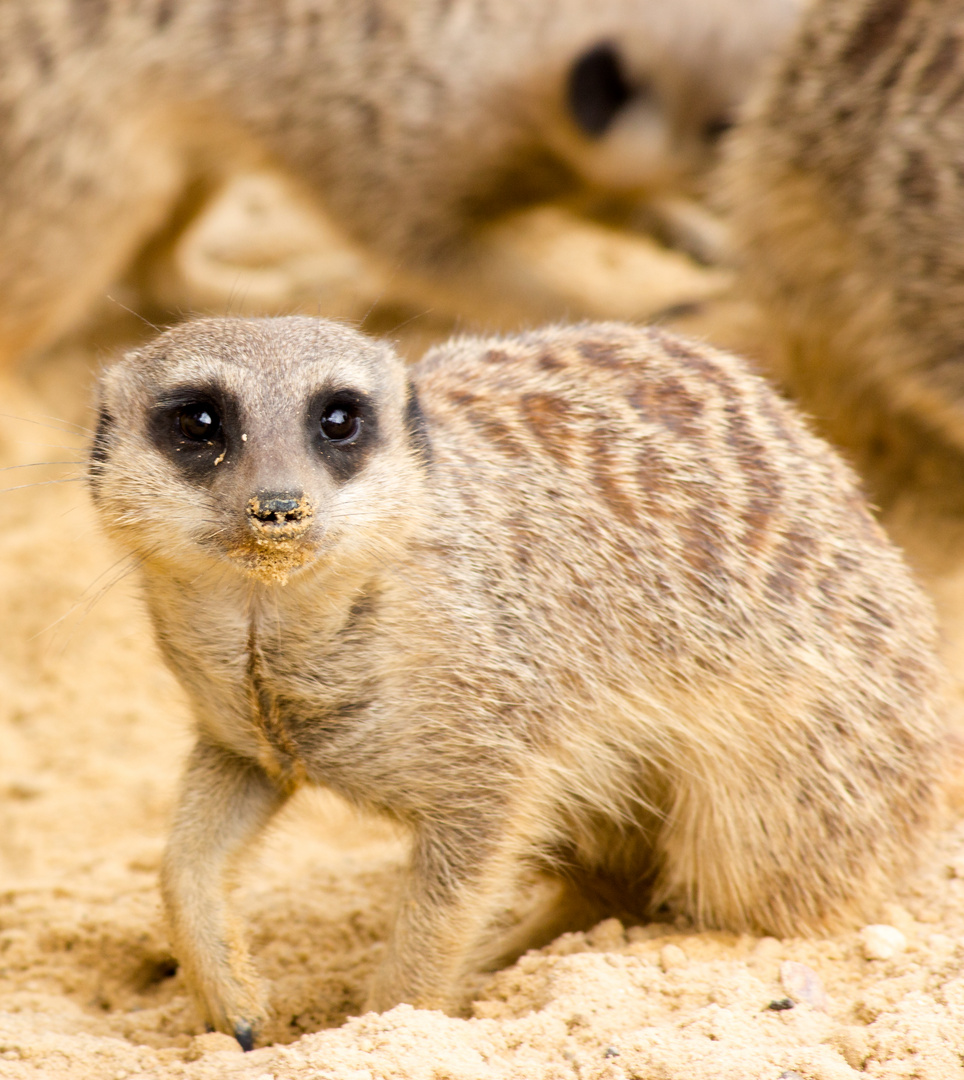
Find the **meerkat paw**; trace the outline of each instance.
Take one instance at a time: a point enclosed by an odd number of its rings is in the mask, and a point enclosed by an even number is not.
[[[244,1051],[251,1051],[268,1016],[266,996],[262,982],[255,974],[249,963],[245,963],[246,970],[234,971],[226,977],[212,977],[193,983],[194,996],[208,1028],[233,1036]]]

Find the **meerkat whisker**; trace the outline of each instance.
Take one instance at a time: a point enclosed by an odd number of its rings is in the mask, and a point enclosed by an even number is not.
[[[0,413],[0,417],[7,419],[49,428],[69,435],[81,437],[89,437],[95,434],[91,430],[83,426],[54,417],[45,417],[41,419],[27,417],[15,414]],[[46,421],[54,421],[53,423]]]
[[[149,320],[141,313],[131,308],[110,294],[105,294],[105,299],[119,308],[138,319],[156,333],[162,333],[162,328],[153,323]]]
[[[20,469],[42,467],[54,467],[63,465],[74,466],[84,466],[88,463],[84,460],[53,460],[55,461],[35,462],[25,463],[16,465],[0,467],[0,472],[10,471]]]
[[[66,612],[32,636],[27,640],[35,640],[49,633],[68,620],[83,606],[78,623],[82,623],[101,599],[116,585],[139,569],[144,562],[141,558],[127,554],[118,559],[89,584],[81,595]],[[98,582],[116,571],[116,575],[104,585],[92,596],[87,596]],[[71,630],[71,635],[63,642],[62,651],[68,646],[75,631]]]
[[[68,450],[75,452],[85,449],[87,444],[89,444],[89,435],[82,436],[78,432],[78,438],[84,440],[78,444],[60,444],[44,442],[35,442],[34,440],[18,439],[10,439],[11,445],[18,445],[41,446],[47,448],[61,449]]]
[[[90,428],[72,421],[67,420],[63,418],[45,414],[40,414],[41,419],[57,424],[62,425],[66,433],[84,436],[89,436],[94,433]],[[28,421],[36,423],[40,421],[38,421]],[[27,419],[22,417],[20,419]]]
[[[18,491],[45,486],[68,483],[83,482],[86,478],[82,476],[74,476],[40,481],[4,488],[0,488],[0,495],[7,494]]]

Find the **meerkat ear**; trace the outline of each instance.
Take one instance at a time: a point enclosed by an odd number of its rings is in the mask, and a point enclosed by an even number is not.
[[[109,413],[105,404],[101,404],[95,433],[88,456],[88,465],[87,472],[88,480],[95,502],[99,493],[100,483],[109,452],[109,443],[112,430],[115,424],[113,416]]]
[[[410,379],[407,386],[406,402],[404,419],[406,429],[412,448],[424,464],[430,464],[432,459],[432,449],[426,420],[420,404],[414,383]]]
[[[619,56],[613,46],[607,43],[601,43],[581,55],[573,64],[569,72],[567,87],[567,102],[573,119],[585,134],[595,137],[603,135],[618,113],[633,95],[633,89],[625,78]]]

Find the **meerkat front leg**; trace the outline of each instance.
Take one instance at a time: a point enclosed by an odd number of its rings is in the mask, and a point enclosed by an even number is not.
[[[412,861],[400,898],[395,925],[386,956],[375,977],[366,1006],[368,1010],[385,1011],[400,1003],[446,1011],[459,1008],[459,979],[474,967],[478,954],[486,952],[485,935],[518,876],[527,849],[532,845],[531,834],[518,820],[484,821],[481,813],[474,821],[450,828],[437,824],[421,829],[415,839]]]
[[[257,1028],[267,1014],[264,994],[239,929],[229,911],[228,895],[239,860],[288,797],[257,764],[201,738],[192,751],[184,777],[174,825],[164,854],[161,885],[175,951],[205,1021],[217,1030],[234,1035],[244,1049],[251,1049]]]

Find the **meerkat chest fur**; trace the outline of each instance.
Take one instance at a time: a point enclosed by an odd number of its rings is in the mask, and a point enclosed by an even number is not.
[[[329,742],[331,753],[337,757],[339,721],[357,718],[370,703],[382,659],[381,636],[371,619],[377,582],[370,577],[330,576],[324,580],[296,581],[286,588],[266,589],[256,586],[233,591],[220,579],[210,588],[200,581],[191,582],[183,593],[172,593],[167,578],[161,586],[148,571],[145,578],[148,603],[162,651],[187,688],[203,729],[238,753],[255,757],[271,774],[288,781],[305,778],[305,757],[311,752],[317,760],[323,740]]]

